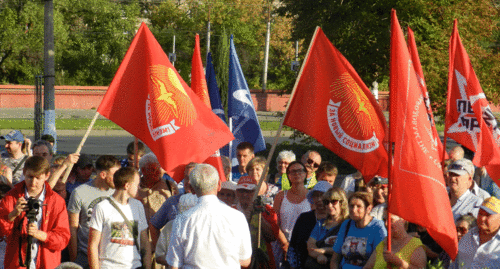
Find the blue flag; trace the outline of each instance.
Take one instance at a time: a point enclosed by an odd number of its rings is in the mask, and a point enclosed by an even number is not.
[[[222,106],[219,89],[217,83],[215,74],[214,65],[213,67],[211,52],[209,52],[207,56],[206,67],[206,78],[212,111],[217,115],[226,123],[226,120],[223,106]]]
[[[249,90],[248,86],[244,77],[235,48],[232,35],[231,34],[230,43],[229,78],[228,99],[228,117],[232,117],[232,132],[235,138],[232,145],[231,152],[232,164],[233,166],[238,164],[236,158],[236,146],[242,142],[250,142],[254,147],[254,151],[258,152],[266,149],[265,141],[263,136]]]

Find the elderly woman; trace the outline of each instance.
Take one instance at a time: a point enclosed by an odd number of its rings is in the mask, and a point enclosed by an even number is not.
[[[378,244],[387,236],[387,231],[382,220],[376,219],[369,214],[373,206],[373,198],[372,194],[364,192],[355,192],[349,198],[349,215],[350,219],[343,222],[337,236],[337,239],[333,247],[333,251],[330,268],[334,269],[341,268],[362,268],[366,263]]]
[[[340,224],[347,218],[349,214],[347,198],[345,192],[341,188],[333,187],[323,194],[322,201],[326,209],[326,219],[322,219],[318,220],[307,242],[307,246],[309,257],[305,265],[306,268],[329,268],[329,264],[333,251],[332,247],[336,240],[340,228]]]
[[[220,200],[229,206],[234,206],[236,201],[236,183],[231,181],[223,181],[221,185],[221,189],[218,191],[217,196]]]
[[[254,179],[258,183],[262,175],[266,177],[268,170],[264,171],[266,163],[266,159],[262,157],[258,156],[250,160],[246,167],[246,170],[250,178]],[[266,180],[264,180],[258,193],[258,195],[262,197],[264,203],[273,206],[274,198],[279,191],[278,187],[267,183]]]
[[[391,217],[391,235],[392,247],[391,252],[387,251],[387,238],[378,244],[375,251],[371,255],[367,263],[363,268],[369,269],[370,268],[388,268],[388,264],[392,268],[425,268],[427,260],[423,244],[419,238],[407,234],[408,222],[396,215],[392,214]],[[387,219],[387,209],[384,213],[384,218]]]
[[[470,215],[463,215],[459,217],[455,223],[456,225],[457,234],[458,242],[460,242],[461,238],[466,234],[468,233],[470,229],[474,228],[477,224],[476,219],[474,216]],[[443,268],[447,268],[450,266],[451,260],[450,256],[444,251],[442,251],[439,256],[439,260],[443,262],[442,263]]]
[[[284,150],[280,152],[279,153],[276,159],[277,165],[277,173],[271,176],[269,180],[271,184],[275,184],[279,188],[285,190],[290,189],[291,186],[286,173],[287,168],[291,162],[295,162],[296,158],[295,154],[292,151]]]
[[[142,202],[144,206],[147,220],[149,224],[150,218],[158,211],[167,198],[178,193],[177,185],[170,181],[166,181],[162,179],[162,169],[156,156],[152,153],[145,154],[140,160],[139,163],[140,170],[142,174],[139,187],[136,198]]]

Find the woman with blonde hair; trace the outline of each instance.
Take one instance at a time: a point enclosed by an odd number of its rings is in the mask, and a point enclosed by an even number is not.
[[[322,219],[318,220],[307,242],[307,247],[309,256],[305,264],[304,268],[329,268],[329,262],[333,253],[333,246],[336,240],[342,222],[349,217],[349,212],[347,198],[344,190],[337,187],[332,187],[322,196],[322,200],[325,207],[327,216],[326,219]]]
[[[274,198],[279,191],[278,187],[267,183],[267,177],[268,169],[264,170],[266,163],[266,159],[262,157],[258,156],[248,162],[246,169],[248,176],[255,180],[258,184],[262,175],[266,178],[263,182],[259,191],[258,189],[258,195],[261,196],[264,203],[273,206]]]

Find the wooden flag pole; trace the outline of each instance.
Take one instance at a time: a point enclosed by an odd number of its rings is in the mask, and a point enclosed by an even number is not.
[[[81,150],[95,123],[99,115],[99,111],[98,113],[97,111],[89,126],[77,149],[76,149],[75,153],[79,154]],[[75,164],[70,164],[66,170],[64,176],[62,180],[63,183],[67,183],[66,182],[72,169],[74,165]]]
[[[388,140],[387,138],[388,144],[387,148],[388,150],[388,184],[387,207],[387,249],[389,252],[392,250],[391,229],[391,222],[390,205],[392,190],[392,175],[393,149],[393,145],[391,127],[392,122],[391,120],[393,116],[391,106],[394,105],[391,101],[391,95],[396,93],[390,90],[389,94],[389,110],[388,133]],[[392,38],[394,34],[392,30],[392,17],[396,16],[396,12],[393,8],[391,11],[391,33],[390,54],[392,57]],[[393,82],[390,78],[389,85],[390,89]],[[390,67],[392,64],[392,59],[390,59]],[[390,74],[392,74],[394,70],[390,70]],[[389,267],[389,264],[386,265]]]
[[[134,167],[137,169],[139,169],[138,151],[138,139],[139,138],[135,137],[134,144]]]
[[[268,156],[264,170],[265,172],[268,169],[273,155],[277,145],[278,139],[282,130],[284,121],[290,105],[295,93],[298,86],[298,83],[302,75],[305,64],[308,58],[313,44],[316,39],[317,34],[320,28],[317,26],[314,33],[305,58],[295,83],[289,100],[286,107],[284,116],[281,120],[279,128],[275,136],[275,138]],[[268,174],[263,173],[258,183],[256,191],[253,196],[253,202],[257,198],[260,188]]]

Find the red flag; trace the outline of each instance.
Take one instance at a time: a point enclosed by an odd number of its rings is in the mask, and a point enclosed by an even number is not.
[[[192,60],[191,81],[191,88],[196,95],[205,103],[207,107],[211,108],[210,100],[209,98],[207,85],[205,76],[201,56],[199,38],[199,34],[196,34],[195,41],[195,46]]]
[[[392,10],[391,37],[390,94],[390,130],[391,136],[390,141],[394,143],[394,153],[390,181],[392,185],[389,200],[389,211],[413,223],[426,227],[433,239],[454,259],[458,250],[457,234],[440,163],[440,158],[437,148],[433,147],[433,134],[427,131],[431,128],[424,99],[405,40],[394,10]]]
[[[386,128],[386,121],[380,107],[368,89],[350,64],[332,44],[318,26],[311,43],[309,51],[295,89],[289,108],[285,117],[284,124],[307,134],[317,139],[323,145],[348,162],[361,172],[367,181],[376,175],[387,177],[387,164],[388,156],[383,144]]]
[[[434,119],[432,109],[430,105],[430,100],[425,81],[421,64],[418,53],[413,31],[408,26],[408,48],[413,64],[419,84],[424,100],[425,105],[427,110],[428,119],[430,123],[431,129],[426,131],[432,134],[432,146],[438,149],[439,154],[441,162],[443,161],[442,159],[443,155],[447,160],[448,156],[443,146],[436,128]]]
[[[191,88],[196,95],[204,102],[207,107],[211,109],[211,105],[208,93],[207,85],[202,62],[200,49],[199,38],[199,34],[196,34],[195,41],[195,46],[192,60],[191,81]],[[221,181],[226,181],[223,167],[222,162],[219,151],[218,149],[216,152],[203,162],[211,165],[215,167],[218,171]]]
[[[112,121],[145,143],[156,155],[162,166],[174,179],[179,180],[183,178],[184,166],[190,162],[201,162],[205,160],[217,150],[234,138],[230,131],[223,121],[200,101],[179,75],[146,25],[142,23],[125,56],[98,109],[99,113]]]
[[[500,173],[500,129],[473,69],[468,55],[463,46],[458,31],[457,24],[457,20],[455,20],[449,47],[450,60],[448,90],[448,100],[446,114],[446,132],[448,136],[464,146],[475,152],[473,162],[477,167],[486,166],[488,173],[495,182],[499,185]]]

